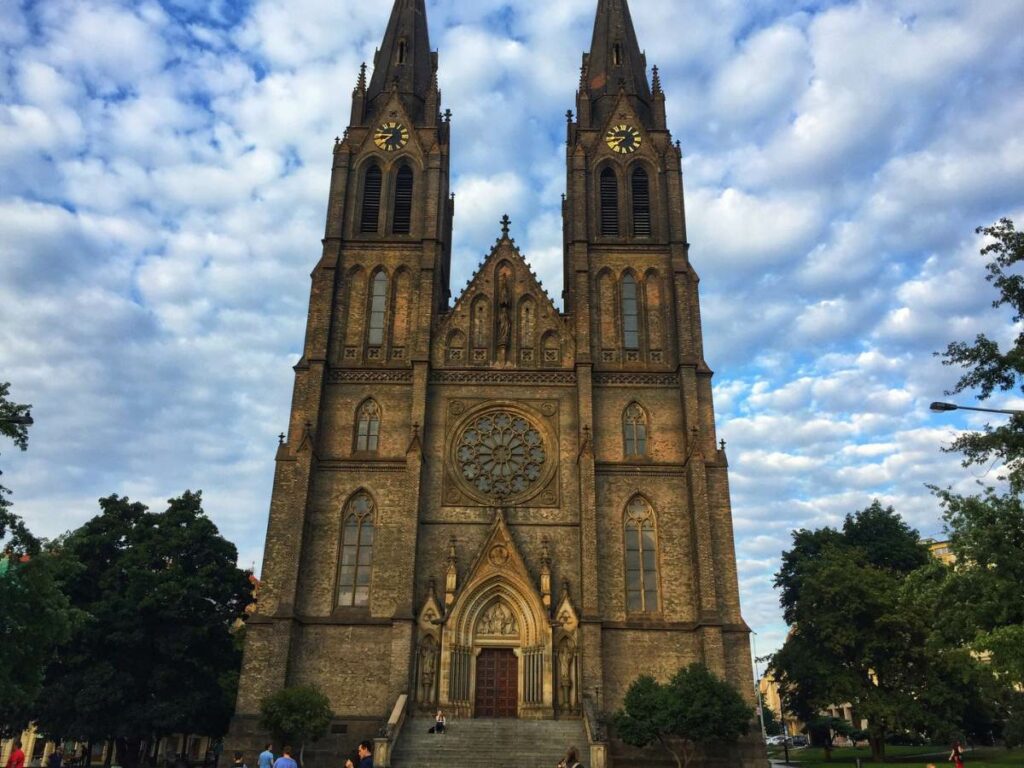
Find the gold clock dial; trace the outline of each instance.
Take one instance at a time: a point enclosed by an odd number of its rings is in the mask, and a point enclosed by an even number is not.
[[[402,124],[394,121],[390,121],[382,124],[378,127],[374,135],[374,142],[381,149],[388,152],[396,151],[404,147],[408,143],[409,137],[409,130]]]
[[[605,140],[610,149],[618,153],[627,154],[634,152],[639,149],[642,143],[642,137],[638,129],[632,126],[625,124],[621,124],[610,128],[606,136]]]

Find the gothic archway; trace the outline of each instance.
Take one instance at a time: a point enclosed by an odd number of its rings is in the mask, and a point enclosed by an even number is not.
[[[482,657],[486,660],[499,653],[508,660],[515,656],[515,712],[507,715],[522,718],[549,718],[553,716],[554,689],[552,629],[548,614],[503,521],[499,519],[492,534],[477,557],[467,580],[456,597],[444,626],[442,643],[440,706],[464,718],[478,715],[478,662]]]

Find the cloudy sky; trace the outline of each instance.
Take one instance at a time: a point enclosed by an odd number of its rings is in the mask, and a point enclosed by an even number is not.
[[[36,423],[25,455],[3,445],[3,468],[18,510],[42,535],[55,536],[95,514],[97,497],[118,491],[156,506],[186,488],[203,488],[207,511],[238,546],[243,565],[260,562],[278,432],[285,428],[294,365],[303,339],[309,272],[319,256],[333,139],[343,131],[360,62],[370,60],[383,35],[390,3],[341,0],[6,0],[0,6],[0,372],[18,402],[32,402]],[[728,441],[744,608],[764,653],[785,633],[770,581],[793,528],[835,524],[876,497],[892,504],[927,536],[941,534],[940,515],[926,482],[969,488],[978,480],[994,481],[997,469],[964,470],[939,448],[971,420],[931,415],[927,408],[956,378],[931,355],[953,339],[1010,334],[1008,317],[992,310],[975,228],[1006,214],[1024,223],[1024,0],[633,0],[633,13],[642,47],[662,71],[671,128],[684,147],[692,259],[701,276],[707,357],[715,371],[720,434]],[[453,287],[458,290],[496,235],[502,212],[512,215],[515,236],[555,297],[561,293],[559,201],[564,187],[564,112],[573,105],[581,51],[588,47],[596,0],[429,0],[433,47],[439,48],[444,106],[452,108],[454,188],[458,196]]]

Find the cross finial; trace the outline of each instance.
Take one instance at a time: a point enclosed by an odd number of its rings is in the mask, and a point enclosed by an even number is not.
[[[282,431],[282,433],[280,433],[278,437],[279,439],[279,445],[283,445],[285,440],[285,435]]]
[[[721,451],[725,451],[726,447],[726,442],[723,438],[721,441],[720,439],[720,449]]]
[[[567,110],[566,114],[567,122],[571,124],[573,117],[573,111],[571,110]]]
[[[450,108],[446,108],[444,115],[444,121],[450,124],[452,116],[452,112]]]
[[[506,213],[502,218],[501,222],[502,226],[502,233],[504,237],[508,237],[510,230],[511,219],[509,217]]]

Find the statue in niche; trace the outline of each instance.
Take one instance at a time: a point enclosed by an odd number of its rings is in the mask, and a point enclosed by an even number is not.
[[[510,343],[511,333],[511,306],[512,300],[508,273],[504,271],[499,275],[498,308],[498,332],[497,341],[498,347],[506,350],[505,357]]]
[[[432,703],[434,699],[434,688],[436,676],[437,649],[433,638],[428,636],[421,642],[420,651],[420,682],[418,699],[421,703],[428,704]]]
[[[560,706],[565,711],[574,709],[575,704],[575,690],[574,671],[575,651],[573,642],[566,636],[561,642],[558,649]]]

